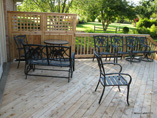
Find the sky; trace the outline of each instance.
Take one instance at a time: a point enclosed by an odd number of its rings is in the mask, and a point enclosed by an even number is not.
[[[132,1],[135,5],[138,5],[139,1],[142,1],[140,0],[126,0],[130,2]]]

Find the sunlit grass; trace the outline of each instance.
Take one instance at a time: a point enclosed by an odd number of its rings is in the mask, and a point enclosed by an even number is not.
[[[129,34],[133,34],[136,33],[136,27],[135,27],[131,24],[126,24],[118,23],[114,23],[110,24],[107,30],[108,31],[96,31],[94,32],[94,26],[102,28],[102,23],[98,22],[89,22],[82,24],[78,24],[76,28],[76,31],[80,31],[95,33],[115,33],[116,31],[116,26],[117,28],[117,33],[123,33],[122,28],[124,27],[128,27],[129,29]],[[119,32],[119,28],[120,26],[120,30]],[[101,28],[100,30],[102,30]]]

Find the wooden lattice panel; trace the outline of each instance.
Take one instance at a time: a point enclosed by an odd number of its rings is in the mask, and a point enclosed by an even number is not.
[[[12,30],[15,31],[40,31],[40,23],[41,17],[40,15],[26,14],[13,14],[12,17]]]
[[[52,15],[50,16],[51,15],[47,16],[47,24],[46,28],[47,26],[47,31],[72,31],[73,29],[73,16],[66,16],[62,15],[58,16],[55,15],[55,16]]]

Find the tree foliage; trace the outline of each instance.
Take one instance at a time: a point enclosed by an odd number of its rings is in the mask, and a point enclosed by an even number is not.
[[[76,13],[77,12],[81,17],[84,16],[84,17],[92,19],[93,22],[97,16],[98,18],[98,15],[100,20],[101,18],[102,25],[104,30],[106,30],[109,24],[114,21],[118,17],[129,17],[127,18],[131,19],[135,18],[135,12],[133,12],[133,8],[127,4],[129,3],[124,0],[75,0],[73,6],[73,10],[74,8]]]
[[[137,14],[142,18],[146,18],[150,19],[151,15],[156,12],[157,12],[157,0],[142,0],[140,3],[140,5],[136,7]]]
[[[26,12],[31,11],[47,12],[54,12],[63,13],[67,13],[69,12],[69,8],[72,6],[73,0],[24,0],[23,4],[20,6],[18,6],[18,11],[28,11]]]

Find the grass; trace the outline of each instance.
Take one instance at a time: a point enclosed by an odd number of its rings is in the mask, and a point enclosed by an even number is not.
[[[89,22],[82,24],[78,24],[76,28],[77,31],[81,31],[89,33],[89,32],[93,33],[115,33],[116,29],[116,27],[120,27],[120,32],[118,28],[117,34],[118,33],[123,33],[122,28],[124,27],[128,27],[129,29],[129,34],[134,34],[136,29],[137,28],[132,25],[133,24],[129,24],[115,23],[111,23],[108,28],[107,31],[96,31],[94,32],[94,26],[99,27],[103,28],[102,27],[102,23],[98,22]]]

